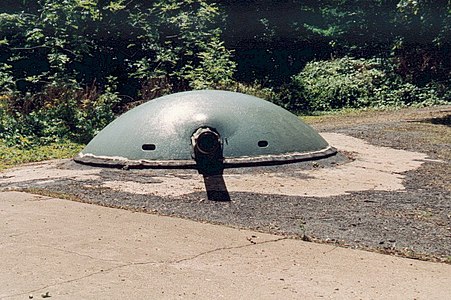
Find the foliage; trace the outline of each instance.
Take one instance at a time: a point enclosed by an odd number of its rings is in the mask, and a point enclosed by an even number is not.
[[[6,97],[6,95],[11,94],[14,90],[15,92],[15,83],[14,79],[12,75],[12,66],[5,63],[0,63],[0,87],[3,87],[0,91],[0,96]]]
[[[269,87],[265,87],[261,84],[257,82],[251,83],[252,84],[247,84],[235,82],[235,83],[220,87],[222,89],[254,96],[272,102],[276,102],[278,98],[278,94],[273,88]]]
[[[169,0],[147,1],[66,0],[14,1],[0,4],[0,83],[5,89],[5,83],[16,83],[21,92],[35,92],[50,84],[58,85],[60,81],[89,85],[93,82],[101,86],[107,82],[108,76],[120,77],[120,84],[124,85],[133,83],[133,77],[143,82],[155,77],[167,76],[177,87],[182,80],[187,87],[196,88],[208,87],[229,82],[234,72],[235,65],[231,58],[231,52],[225,48],[221,38],[221,31],[218,25],[222,20],[222,13],[216,5],[203,0],[185,0],[181,1]],[[12,80],[6,69],[10,66],[14,70]],[[6,7],[12,12],[4,12]]]
[[[188,0],[181,1],[169,0],[163,1],[155,1],[152,6],[137,5],[135,11],[130,13],[131,26],[139,30],[138,39],[141,45],[141,50],[149,54],[144,56],[132,64],[135,69],[133,75],[142,78],[151,78],[164,76],[178,80],[186,81],[190,87],[196,89],[213,87],[218,84],[224,84],[230,82],[234,72],[235,64],[231,59],[231,53],[224,46],[220,38],[222,32],[215,24],[222,18],[217,5],[201,0],[196,1]]]
[[[203,89],[214,88],[226,85],[232,83],[232,78],[236,64],[230,60],[230,54],[219,40],[216,38],[197,54],[199,61],[199,67],[194,67],[188,64],[181,69],[180,76],[190,83],[191,88],[198,89]]]
[[[293,77],[287,93],[284,99],[283,104],[290,109],[295,110],[322,111],[346,108],[378,107],[391,106],[418,105],[429,105],[446,103],[433,88],[420,88],[410,83],[403,81],[401,77],[394,72],[395,66],[389,61],[378,59],[357,59],[345,57],[328,61],[318,61],[308,63],[303,71]]]
[[[378,57],[387,58],[396,58],[397,72],[407,80],[423,86],[431,81],[441,81],[449,78],[451,65],[449,57],[451,37],[451,0],[365,0],[271,1],[267,0],[259,1],[227,0],[224,6],[228,15],[225,39],[230,48],[235,48],[238,67],[238,78],[244,81],[269,78],[278,84],[287,80],[290,76],[300,72],[306,63],[313,60],[322,60],[347,56],[366,58]]]
[[[131,106],[128,101],[141,98],[141,102],[166,93],[189,89],[212,88],[231,83],[235,68],[231,52],[225,47],[221,37],[222,32],[218,25],[222,22],[223,16],[218,6],[203,0],[167,0],[145,1],[103,0],[30,0],[14,1],[4,0],[0,5],[0,137],[9,145],[16,145],[26,148],[58,142],[68,139],[77,142],[87,142],[100,130],[114,119],[116,113]],[[119,90],[125,91],[125,95],[119,95]]]
[[[110,78],[110,84],[106,86],[105,91],[101,93],[97,92],[94,88],[82,90],[76,86],[63,84],[46,86],[43,92],[33,95],[27,94],[22,101],[22,106],[17,106],[21,102],[13,97],[9,98],[4,97],[2,106],[0,110],[0,138],[4,140],[7,145],[12,146],[16,145],[24,148],[28,148],[38,145],[46,145],[68,139],[80,143],[86,143],[100,130],[115,118],[114,109],[119,101],[115,88],[114,78]],[[16,106],[5,104],[8,100]],[[30,103],[36,105],[30,107]]]

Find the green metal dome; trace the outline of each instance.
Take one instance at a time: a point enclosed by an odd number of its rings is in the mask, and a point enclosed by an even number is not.
[[[141,105],[125,113],[107,126],[75,157],[75,161],[88,164],[141,167],[196,167],[196,153],[209,155],[208,152],[220,151],[219,158],[225,166],[287,162],[326,157],[337,153],[320,135],[294,115],[284,109],[264,100],[251,96],[234,92],[205,90],[178,93],[158,98]]]

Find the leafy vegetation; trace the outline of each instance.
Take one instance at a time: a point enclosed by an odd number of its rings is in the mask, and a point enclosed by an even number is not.
[[[324,111],[348,108],[355,108],[397,106],[446,104],[446,102],[433,87],[420,88],[403,80],[394,70],[394,65],[390,61],[379,59],[355,59],[347,57],[326,61],[316,61],[308,63],[300,73],[292,77],[291,84],[286,88],[285,97],[280,97],[286,107],[293,110],[310,111]]]
[[[228,83],[231,79],[235,64],[220,38],[221,30],[219,26],[222,16],[217,5],[201,0],[122,1],[84,0],[26,0],[22,1],[2,1],[0,13],[0,45],[2,52],[1,58],[3,74],[0,78],[4,84],[15,87],[22,92],[33,92],[40,91],[48,85],[58,85],[70,83],[78,83],[82,85],[98,84],[102,86],[107,83],[107,78],[111,76],[117,77],[121,86],[141,84],[152,78],[168,77],[173,85],[185,88],[201,88]]]
[[[33,95],[29,94],[19,98],[15,95],[3,95],[0,104],[0,137],[9,146],[17,145],[23,148],[27,148],[37,145],[46,145],[66,140],[70,140],[80,143],[86,143],[100,130],[115,118],[113,110],[120,100],[118,95],[114,92],[115,86],[114,79],[110,78],[110,83],[105,86],[103,93],[98,93],[94,87],[83,90],[74,84],[56,85],[48,85],[42,92]]]

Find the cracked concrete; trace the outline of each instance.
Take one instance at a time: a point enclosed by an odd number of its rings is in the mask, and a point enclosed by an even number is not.
[[[2,192],[0,199],[0,299],[27,299],[31,293],[35,299],[48,292],[53,299],[172,299],[176,298],[201,299],[221,298],[236,299],[363,298],[444,299],[451,294],[451,265],[418,261],[373,253],[305,242],[284,237],[166,217],[134,212],[15,192]]]

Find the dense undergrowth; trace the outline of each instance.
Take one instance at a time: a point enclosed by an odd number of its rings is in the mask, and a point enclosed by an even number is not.
[[[431,82],[424,86],[420,87],[402,78],[396,71],[396,64],[390,59],[373,58],[369,59],[345,57],[326,61],[315,61],[308,63],[302,71],[291,78],[291,82],[280,89],[277,102],[289,110],[301,112],[326,111],[354,108],[377,108],[438,105],[450,103],[451,99],[450,81]]]

